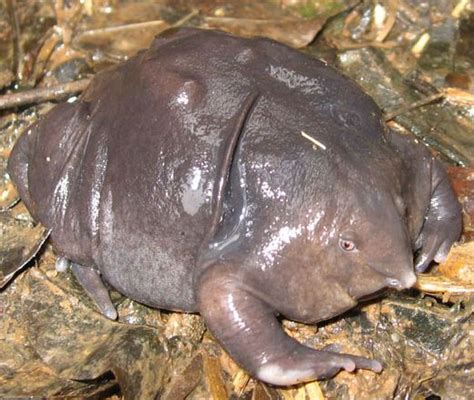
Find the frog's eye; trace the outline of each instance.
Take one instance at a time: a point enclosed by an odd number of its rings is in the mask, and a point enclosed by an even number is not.
[[[339,245],[342,250],[346,252],[350,252],[356,249],[356,246],[354,242],[350,240],[341,238],[339,241]]]

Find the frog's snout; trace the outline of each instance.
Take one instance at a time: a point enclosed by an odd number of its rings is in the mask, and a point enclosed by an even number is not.
[[[386,279],[387,285],[389,287],[399,290],[409,289],[409,288],[413,287],[416,282],[417,278],[414,272],[415,271],[409,271],[407,272],[406,272],[398,278],[390,277]]]

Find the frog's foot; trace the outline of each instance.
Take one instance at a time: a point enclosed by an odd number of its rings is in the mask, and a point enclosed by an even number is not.
[[[257,377],[263,381],[276,385],[291,385],[316,379],[324,379],[332,377],[342,370],[352,372],[356,369],[364,369],[371,370],[378,373],[382,371],[382,366],[378,361],[356,356],[345,354],[340,354],[332,352],[302,349],[298,349],[291,356],[298,356],[297,360],[290,358],[276,360],[262,365],[257,372]]]
[[[452,245],[459,239],[462,229],[462,212],[461,207],[451,186],[447,175],[439,162],[434,160],[433,162],[432,183],[433,190],[427,214],[425,217],[424,225],[415,245],[420,251],[415,266],[417,272],[424,272],[433,260],[438,263],[445,261]]]
[[[71,261],[68,259],[64,257],[60,256],[58,256],[55,263],[55,268],[57,272],[66,272],[70,266],[71,265]]]
[[[112,320],[116,320],[118,316],[117,312],[110,298],[108,290],[105,286],[98,272],[91,268],[82,266],[75,263],[71,263],[71,269],[78,281],[88,294],[96,303],[103,315]]]

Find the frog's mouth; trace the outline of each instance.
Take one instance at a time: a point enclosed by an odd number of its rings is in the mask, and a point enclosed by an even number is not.
[[[359,298],[358,297],[358,302],[366,302],[383,296],[389,289],[385,287],[384,287],[370,294],[365,295]]]
[[[404,290],[411,288],[416,281],[416,275],[415,277],[415,281],[412,279],[406,281],[405,285],[400,284],[400,281],[397,281],[392,284],[388,283],[386,287],[383,287],[376,291],[372,293],[359,297],[358,300],[360,302],[366,302],[383,296],[388,292],[395,290],[397,291]],[[386,280],[388,281],[391,279],[389,278]]]
[[[402,272],[395,275],[391,274],[389,275],[381,270],[375,266],[368,264],[366,265],[375,272],[381,278],[379,282],[383,288],[391,288],[395,289],[399,291],[411,288],[415,285],[417,278],[412,268],[403,269]]]

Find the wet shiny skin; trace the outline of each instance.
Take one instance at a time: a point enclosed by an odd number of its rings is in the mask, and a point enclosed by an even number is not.
[[[323,63],[270,40],[237,38],[220,32],[183,29],[156,39],[151,48],[112,70],[98,74],[78,102],[59,105],[21,137],[10,158],[10,172],[25,203],[35,218],[52,230],[51,240],[59,254],[79,265],[100,271],[101,277],[121,293],[153,307],[200,312],[212,332],[230,354],[253,375],[270,383],[283,385],[332,376],[341,369],[368,368],[379,372],[381,364],[364,358],[309,349],[285,335],[276,318],[279,313],[291,319],[311,323],[331,318],[354,306],[358,300],[385,287],[406,288],[414,284],[413,251],[421,250],[417,269],[424,270],[433,258],[442,259],[459,235],[461,227],[460,208],[441,166],[420,143],[389,131],[383,124],[380,109],[354,83]],[[90,273],[93,288],[97,286],[97,274]]]

